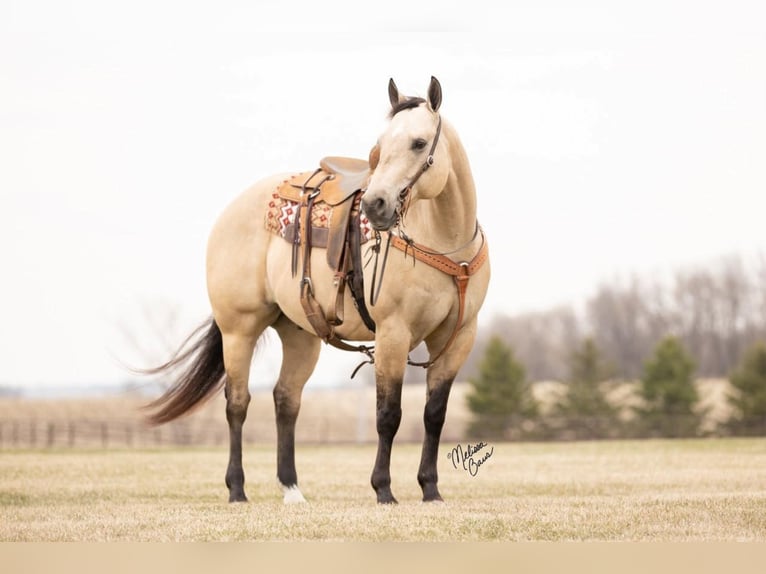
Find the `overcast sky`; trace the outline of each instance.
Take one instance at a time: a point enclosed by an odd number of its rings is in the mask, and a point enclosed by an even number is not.
[[[366,156],[386,122],[388,78],[393,76],[403,93],[424,95],[431,74],[440,78],[444,94],[442,112],[458,130],[470,157],[479,193],[479,216],[492,246],[493,278],[481,321],[486,324],[494,314],[522,312],[580,300],[616,275],[644,274],[706,262],[730,253],[748,255],[766,250],[766,4],[757,1],[681,2],[429,2],[390,0],[384,3],[255,1],[231,2],[3,2],[0,6],[0,301],[0,383],[23,386],[119,383],[131,377],[119,363],[165,359],[166,348],[209,314],[204,275],[204,247],[212,223],[228,202],[257,179],[274,172],[312,170],[323,155]],[[360,358],[326,349],[314,384],[344,381]],[[276,344],[261,351],[252,384],[271,384],[280,356]]]

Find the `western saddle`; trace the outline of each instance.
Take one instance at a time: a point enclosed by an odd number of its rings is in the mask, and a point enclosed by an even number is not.
[[[360,232],[361,214],[361,197],[370,174],[370,163],[362,159],[339,157],[326,157],[320,161],[320,167],[312,172],[306,172],[293,176],[278,189],[277,194],[283,199],[297,204],[297,214],[293,223],[287,226],[285,237],[292,245],[292,272],[294,277],[297,273],[302,247],[301,294],[301,303],[308,319],[318,336],[326,342],[341,349],[359,351],[369,354],[367,347],[350,345],[336,335],[335,329],[343,323],[344,317],[343,303],[346,283],[348,285],[357,309],[365,325],[371,332],[375,332],[375,324],[370,316],[365,303],[364,294],[361,246],[363,239]],[[313,247],[325,248],[328,265],[333,272],[334,298],[324,311],[316,300],[311,275],[311,251]],[[312,211],[318,203],[324,203],[331,207],[328,227],[316,227],[312,225]]]

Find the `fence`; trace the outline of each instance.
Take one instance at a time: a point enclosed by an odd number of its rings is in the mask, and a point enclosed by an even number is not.
[[[194,424],[182,422],[169,426],[150,428],[140,424],[133,420],[50,420],[19,419],[0,421],[0,449],[38,448],[141,447],[172,445],[212,445],[225,443],[228,435],[226,429],[206,429],[207,425]]]
[[[229,442],[223,397],[218,397],[192,415],[158,427],[145,425],[142,410],[146,399],[118,398],[88,401],[38,401],[15,399],[0,400],[0,449],[51,448],[149,448],[167,446],[225,446]],[[296,429],[296,444],[371,443],[377,440],[375,417],[375,387],[361,387],[353,390],[309,390],[305,391]],[[652,436],[651,432],[636,433],[629,428],[593,419],[574,421],[564,421],[547,414],[533,424],[517,421],[507,426],[509,440],[580,440]],[[245,443],[276,444],[276,431],[272,397],[269,391],[254,392],[243,434]],[[405,385],[402,397],[403,416],[396,438],[397,442],[421,442],[424,434],[423,424],[424,390],[421,385]],[[469,431],[472,416],[465,405],[466,384],[456,384],[451,394],[442,441],[456,443],[478,438]],[[727,419],[724,397],[725,386],[703,386],[705,416],[698,432],[702,436],[727,434],[719,424]],[[542,401],[552,390],[541,384],[536,387]],[[753,428],[749,434],[766,435],[766,420],[757,428]],[[606,426],[608,433],[592,432]]]
[[[149,427],[132,419],[116,420],[59,420],[13,419],[0,421],[0,450],[16,449],[59,448],[146,448],[168,446],[216,446],[228,444],[228,427],[224,417],[219,421],[182,420],[157,427]],[[373,428],[360,431],[358,421],[342,421],[329,417],[318,421],[306,421],[303,426],[299,420],[296,438],[297,444],[370,443],[378,440]],[[275,426],[268,429],[263,425],[246,424],[243,433],[244,442],[276,444]],[[396,441],[401,442],[420,442],[423,437],[422,414],[418,412],[417,421],[408,421],[400,427]],[[458,441],[463,439],[462,426],[458,429],[445,428],[442,438],[446,440]]]
[[[223,397],[219,397],[190,416],[156,427],[147,426],[141,408],[147,401],[139,399],[109,399],[102,401],[36,401],[16,399],[0,402],[0,449],[51,448],[145,448],[168,446],[223,446],[228,444],[229,437]],[[348,391],[306,391],[296,427],[296,444],[355,443],[371,443],[377,441],[374,387]],[[246,443],[276,444],[276,429],[273,402],[270,392],[255,392],[242,435]],[[403,417],[396,439],[401,442],[421,442],[424,434],[423,424],[424,390],[420,385],[403,391]],[[463,407],[459,389],[451,399],[447,422],[442,436],[444,440],[455,441],[463,440],[468,415]]]

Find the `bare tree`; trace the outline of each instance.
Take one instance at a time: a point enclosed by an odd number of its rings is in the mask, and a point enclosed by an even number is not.
[[[567,361],[571,351],[581,338],[581,322],[572,307],[562,306],[544,312],[530,313],[512,316],[503,315],[494,317],[488,329],[480,334],[471,357],[466,365],[465,373],[476,373],[477,357],[482,357],[489,338],[496,335],[513,348],[516,357],[524,366],[530,380],[561,380],[566,376],[568,367]]]
[[[120,351],[111,351],[116,359],[129,371],[135,372],[156,366],[165,362],[177,351],[178,347],[186,336],[190,325],[184,321],[181,306],[176,303],[162,300],[140,299],[135,302],[134,308],[125,310],[121,316],[113,319],[119,339],[118,347]]]
[[[588,328],[599,348],[603,350],[604,356],[615,366],[617,374],[627,378],[634,378],[640,374],[644,360],[661,334],[657,332],[667,326],[667,319],[657,315],[657,308],[650,305],[651,300],[658,304],[661,300],[656,290],[651,291],[635,275],[625,284],[618,283],[614,286],[602,285],[586,305],[586,313]]]

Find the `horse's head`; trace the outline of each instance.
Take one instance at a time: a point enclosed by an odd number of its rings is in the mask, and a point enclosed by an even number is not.
[[[375,230],[387,230],[396,225],[412,201],[432,198],[439,194],[445,186],[450,170],[449,155],[444,138],[441,138],[441,119],[438,112],[442,97],[441,86],[436,78],[432,77],[427,98],[401,96],[392,78],[389,83],[389,96],[392,106],[389,125],[379,139],[370,157],[372,172],[361,206]]]

